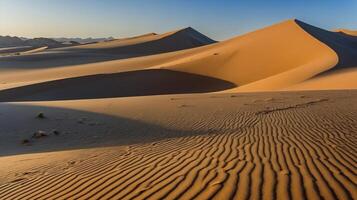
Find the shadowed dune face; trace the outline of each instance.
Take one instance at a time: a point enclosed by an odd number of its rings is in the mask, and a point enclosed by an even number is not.
[[[143,36],[145,38],[150,37],[150,39],[146,39],[137,38],[129,39],[122,41],[112,41],[114,45],[107,44],[111,42],[106,42],[102,44],[98,44],[78,46],[74,48],[68,48],[69,51],[74,51],[95,52],[109,54],[115,54],[124,55],[127,57],[125,58],[157,54],[175,51],[197,47],[215,43],[215,41],[202,34],[191,28],[186,28],[176,32],[159,35],[155,35]],[[130,42],[130,40],[138,40],[136,41]]]
[[[118,40],[85,45],[81,45],[73,47],[53,49],[39,54],[0,58],[0,66],[27,69],[36,68],[45,68],[75,65],[92,63],[115,60],[137,57],[152,55],[176,51],[198,47],[215,43],[215,41],[191,28],[187,28],[178,31],[159,35],[148,35],[137,38]]]
[[[0,57],[3,54],[18,53],[16,52],[28,51],[36,48],[37,47],[25,46],[22,46],[18,47],[14,47],[4,48],[0,48]]]
[[[133,71],[111,74],[102,74],[78,77],[58,80],[40,83],[6,90],[0,91],[0,101],[4,102],[11,101],[32,101],[55,100],[84,99],[120,97],[137,96],[190,93],[197,93],[212,92],[237,87],[232,83],[226,81],[204,76],[162,69],[150,69],[146,70]]]
[[[295,20],[297,24],[303,28],[307,32],[331,48],[337,53],[338,57],[338,63],[333,69],[345,68],[349,67],[353,67],[357,66],[357,36],[350,35],[342,33],[334,32],[327,31],[310,25],[305,23],[298,20]]]

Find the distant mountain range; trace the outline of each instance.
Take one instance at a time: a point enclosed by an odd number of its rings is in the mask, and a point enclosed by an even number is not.
[[[52,39],[62,43],[71,43],[76,42],[81,44],[90,43],[105,41],[108,41],[116,39],[112,37],[104,38],[90,38],[92,37],[86,38],[69,38],[61,37],[59,38],[50,38]]]
[[[89,43],[93,43],[103,41],[113,40],[114,38],[111,37],[107,38],[84,38],[86,39],[78,38],[42,38],[44,37],[30,39],[28,38],[12,36],[0,36],[0,48],[10,47],[27,46],[38,47],[47,46],[50,48],[62,47],[63,46],[81,44]]]

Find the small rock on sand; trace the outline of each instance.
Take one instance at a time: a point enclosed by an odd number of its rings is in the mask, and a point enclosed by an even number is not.
[[[60,136],[60,132],[57,130],[53,130],[53,134],[58,136],[59,134]]]
[[[45,117],[44,113],[40,112],[39,114],[38,112],[37,118],[42,119],[46,118]]]
[[[26,145],[30,144],[30,140],[28,139],[24,139],[20,142],[25,145]]]
[[[37,139],[40,138],[48,136],[48,135],[45,131],[39,130],[35,132],[32,137]]]

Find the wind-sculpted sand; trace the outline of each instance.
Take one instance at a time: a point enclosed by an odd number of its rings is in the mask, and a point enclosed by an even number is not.
[[[76,127],[71,134],[56,136],[57,139],[44,138],[24,148],[30,153],[32,148],[36,152],[46,151],[43,147],[50,144],[58,147],[59,151],[52,153],[40,153],[17,156],[4,156],[0,158],[1,163],[6,163],[0,169],[23,162],[22,170],[14,168],[8,176],[1,179],[0,199],[189,199],[356,199],[357,169],[356,153],[357,109],[356,105],[357,91],[337,91],[335,92],[302,92],[247,94],[201,95],[146,97],[127,99],[88,100],[55,102],[19,103],[1,106],[1,111],[7,106],[30,106],[35,106],[48,116],[46,126],[59,129],[86,111],[114,116],[113,122],[105,121],[91,127],[88,122],[102,119],[95,115],[87,115],[89,121],[79,126],[89,126],[92,131],[75,133]],[[67,141],[79,135],[84,139],[73,143],[80,150],[68,150],[62,142],[65,136]],[[136,128],[129,128],[121,125],[122,118],[135,120]],[[115,147],[99,148],[102,141],[107,141],[109,136],[111,143],[103,146],[115,146],[115,143],[123,143]],[[96,140],[96,147],[86,150],[85,143]],[[18,122],[30,121],[27,111]],[[60,112],[65,112],[70,118],[61,118]],[[7,115],[7,120],[11,120],[14,115]],[[131,138],[132,133],[136,139]]]
[[[3,53],[30,50],[26,53],[0,56],[0,199],[220,199],[357,199],[357,74],[357,38],[352,31],[343,30],[335,32],[326,31],[297,20],[289,20],[275,25],[221,42],[216,42],[191,28],[160,34],[153,33],[129,38],[63,48],[35,49],[24,47],[17,49],[2,49]]]

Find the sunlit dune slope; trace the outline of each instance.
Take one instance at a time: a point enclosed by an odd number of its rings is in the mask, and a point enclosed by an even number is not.
[[[189,27],[188,28],[159,35],[155,34],[150,34],[129,38],[54,50],[45,53],[29,55],[29,57],[12,57],[8,59],[0,59],[1,69],[6,72],[0,75],[5,84],[1,85],[3,89],[36,83],[99,74],[111,74],[134,70],[141,70],[150,68],[165,69],[206,76],[235,84],[237,88],[229,91],[254,91],[283,90],[303,82],[332,69],[340,69],[357,66],[357,39],[353,36],[336,32],[332,32],[317,28],[297,20],[289,20],[284,22],[228,40],[217,43]],[[124,59],[120,56],[131,53],[136,54],[157,54],[155,55]],[[166,53],[161,52],[184,48],[188,49]],[[77,54],[81,56],[80,63],[75,62]],[[58,52],[66,52],[58,58]],[[200,46],[205,44],[211,45]]]
[[[317,60],[306,65],[303,65],[280,74],[275,75],[243,86],[233,91],[246,91],[277,90],[288,90],[290,86],[303,82],[318,75],[322,75],[331,71],[339,70],[347,68],[355,68],[357,65],[357,37],[339,33],[327,31],[310,25],[300,21],[296,20],[296,23],[309,34],[315,38],[322,44],[331,49],[337,56],[337,63],[331,65],[330,59],[333,57],[321,57]],[[347,88],[345,89],[356,88],[357,81],[350,79],[350,83],[343,80],[342,76],[332,76],[334,78],[314,79],[314,87],[310,83],[311,89],[318,89],[321,83],[321,89],[334,89],[338,88],[340,89]],[[343,72],[350,77],[354,76],[348,71]],[[334,81],[338,81],[337,77],[342,78],[339,84],[334,82]],[[306,85],[301,89],[310,89]],[[342,86],[342,82],[346,83],[344,87]],[[339,86],[333,87],[334,84],[338,84]],[[319,83],[319,80],[324,80],[323,82]],[[327,84],[328,80],[333,82]]]
[[[305,81],[292,86],[287,87],[286,90],[332,90],[330,89],[336,90],[341,89],[339,90],[346,89],[356,89],[357,87],[357,67],[354,68],[337,70],[327,72]]]
[[[106,73],[116,73],[124,71],[142,69],[153,66],[182,57],[191,52],[196,47],[216,42],[191,28],[187,28],[176,31],[174,31],[159,35],[155,34],[150,34],[129,38],[79,46],[75,47],[54,49],[39,53],[32,53],[24,55],[7,57],[0,58],[0,72],[1,83],[0,88],[7,88],[47,81]],[[186,51],[176,51],[182,49],[187,49],[192,48]],[[170,53],[160,54],[167,51],[175,51]],[[144,56],[142,55],[157,54],[152,56]],[[137,57],[130,59],[125,58]]]
[[[311,70],[308,74],[294,74],[299,77],[297,81],[301,81],[330,68],[334,66],[338,61],[336,53],[330,48],[307,33],[293,20],[290,20],[279,24],[222,42],[207,50],[172,62],[164,65],[171,69],[210,76],[230,81],[240,86],[244,85],[269,77],[294,69],[305,66]],[[260,89],[270,89],[271,85],[266,85]],[[282,83],[282,86],[287,83]]]

